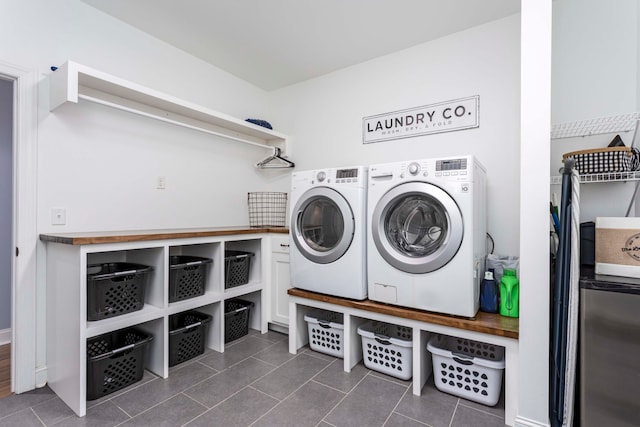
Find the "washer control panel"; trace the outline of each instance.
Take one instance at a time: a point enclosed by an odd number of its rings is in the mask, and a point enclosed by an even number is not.
[[[292,184],[295,189],[301,186],[323,186],[340,185],[360,188],[367,185],[368,168],[364,166],[354,167],[312,170],[300,172],[294,172],[292,175]]]

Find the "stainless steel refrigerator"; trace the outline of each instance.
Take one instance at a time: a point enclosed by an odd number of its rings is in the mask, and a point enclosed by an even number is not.
[[[580,425],[584,427],[640,427],[640,279],[598,275],[593,278],[583,278],[580,282],[580,347],[579,351],[580,371],[579,385]]]

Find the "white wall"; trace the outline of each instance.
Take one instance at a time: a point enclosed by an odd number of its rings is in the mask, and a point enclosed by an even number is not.
[[[640,94],[639,79],[640,35],[638,30],[640,21],[640,9],[636,0],[616,0],[615,4],[606,0],[563,0],[553,2],[552,108],[552,123],[563,123],[617,115],[640,111]],[[610,184],[590,184],[581,186],[581,219],[585,221],[592,220],[597,216],[624,216],[630,202],[635,185],[630,182]],[[558,175],[558,171],[562,166],[562,153],[591,148],[604,148],[615,137],[616,133],[599,135],[551,140],[551,175]],[[632,145],[633,131],[619,134],[627,146]],[[560,186],[552,185],[550,190],[560,196]]]
[[[13,258],[12,251],[12,238],[13,194],[12,188],[13,176],[13,81],[0,79],[0,330],[11,328],[11,292],[12,262]]]
[[[247,223],[246,192],[266,190],[277,171],[257,172],[252,165],[270,153],[265,150],[172,128],[97,106],[73,105],[50,114],[48,107],[48,78],[50,67],[72,60],[183,99],[239,118],[254,117],[269,120],[278,131],[283,127],[268,114],[267,94],[256,87],[118,21],[77,0],[8,0],[3,2],[0,18],[0,61],[38,73],[43,77],[39,84],[38,151],[38,233],[141,228],[145,229],[202,226],[238,225]],[[39,385],[46,377],[46,313],[43,245],[38,245],[37,326],[37,368]],[[67,208],[67,226],[51,226],[51,207]],[[156,175],[167,176],[167,190],[155,190]]]
[[[520,116],[519,57],[520,53],[519,16],[513,16],[376,59],[315,79],[272,92],[278,122],[282,123],[292,141],[291,157],[296,163],[296,170],[378,163],[435,157],[475,154],[488,170],[489,232],[495,239],[497,253],[519,254],[519,132]],[[362,144],[362,117],[450,100],[480,94],[480,128],[369,144]],[[288,188],[289,182],[285,178],[278,183],[284,189]]]
[[[247,224],[246,191],[265,190],[269,185],[269,176],[255,169],[252,165],[270,153],[266,150],[148,121],[106,108],[83,104],[48,113],[48,68],[70,59],[201,105],[241,118],[254,117],[268,119],[277,129],[279,124],[269,117],[265,92],[210,65],[134,29],[77,0],[13,0],[5,4],[0,23],[0,35],[6,42],[0,45],[0,59],[40,71],[43,76],[40,93],[38,226],[40,232],[51,232],[228,225]],[[51,226],[51,207],[67,208],[67,226]],[[167,190],[155,190],[157,175],[166,176]]]

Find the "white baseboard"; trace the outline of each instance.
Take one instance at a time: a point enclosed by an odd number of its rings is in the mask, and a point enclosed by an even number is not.
[[[10,328],[6,329],[0,330],[0,345],[11,343],[12,339],[12,332]]]
[[[520,416],[517,416],[514,423],[514,427],[548,427],[551,425],[547,422],[548,423],[542,423],[538,421],[531,420]]]
[[[36,388],[44,387],[47,383],[47,368],[45,365],[44,367],[40,367],[36,368],[36,372],[35,381]]]

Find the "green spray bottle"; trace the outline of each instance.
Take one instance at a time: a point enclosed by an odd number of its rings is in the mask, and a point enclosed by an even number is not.
[[[517,278],[515,269],[505,268],[500,283],[500,314],[509,317],[519,317],[519,281]]]

